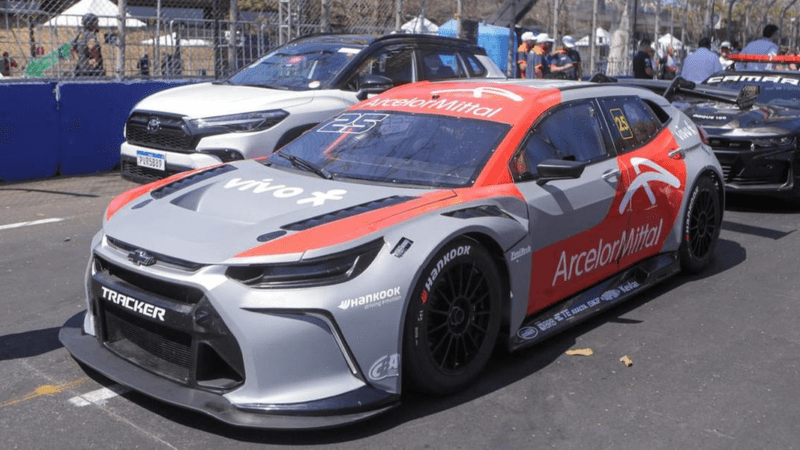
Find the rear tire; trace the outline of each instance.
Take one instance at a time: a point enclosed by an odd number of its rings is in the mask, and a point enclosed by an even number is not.
[[[499,331],[501,318],[501,287],[498,271],[489,253],[475,241],[465,238],[460,238],[449,243],[436,253],[424,270],[415,288],[409,304],[404,327],[403,358],[404,375],[412,388],[425,393],[441,395],[461,390],[474,381],[487,364],[496,342]]]
[[[684,220],[683,231],[683,239],[679,251],[680,261],[682,269],[690,273],[699,273],[709,265],[713,258],[715,246],[720,232],[722,220],[722,209],[720,199],[720,184],[707,176],[703,176],[697,180],[691,192]]]

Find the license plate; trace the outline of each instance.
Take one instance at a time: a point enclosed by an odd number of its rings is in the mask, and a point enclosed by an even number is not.
[[[139,150],[137,150],[137,165],[143,167],[164,171],[165,169],[166,154],[162,152]]]

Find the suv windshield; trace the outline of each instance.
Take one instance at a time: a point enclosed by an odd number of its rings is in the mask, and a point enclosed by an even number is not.
[[[271,165],[289,167],[293,165],[290,157],[295,157],[336,178],[348,178],[384,183],[436,187],[464,187],[473,182],[496,147],[510,129],[509,125],[481,120],[411,113],[349,111],[325,122],[288,144],[263,162]]]
[[[713,76],[703,82],[706,84],[732,90],[739,91],[744,85],[753,84],[760,86],[761,90],[757,101],[760,103],[784,106],[785,107],[800,108],[800,78],[794,77],[786,77],[779,74],[760,75],[735,75]]]
[[[296,90],[317,89],[321,87],[327,87],[337,74],[359,53],[364,49],[365,45],[320,42],[315,41],[286,45],[268,54],[228,79],[228,83],[236,85],[258,86]]]

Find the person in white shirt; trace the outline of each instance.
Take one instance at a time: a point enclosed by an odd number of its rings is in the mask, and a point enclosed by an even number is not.
[[[682,68],[681,75],[685,79],[696,83],[700,83],[715,73],[722,70],[718,55],[710,50],[710,38],[704,37],[700,39],[698,49],[684,59]]]
[[[731,45],[729,41],[725,41],[720,44],[720,53],[719,60],[723,70],[727,70],[734,62],[727,58],[731,51]]]

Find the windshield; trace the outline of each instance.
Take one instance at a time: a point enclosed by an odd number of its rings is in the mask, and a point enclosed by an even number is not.
[[[391,112],[371,112],[349,111],[327,121],[288,144],[266,160],[267,165],[291,167],[292,163],[285,155],[291,155],[329,173],[334,179],[345,178],[384,183],[436,187],[462,187],[472,184],[495,148],[510,129],[509,125],[487,121],[434,115]]]
[[[238,85],[259,86],[292,90],[300,90],[315,89],[327,87],[335,77],[365,46],[358,45],[317,42],[303,42],[284,46],[258,60],[229,79],[228,83]]]
[[[744,86],[748,84],[760,86],[761,90],[757,102],[761,103],[794,108],[800,108],[800,79],[796,78],[769,74],[771,75],[736,75],[714,76],[703,82],[706,84],[732,90],[739,91]]]

